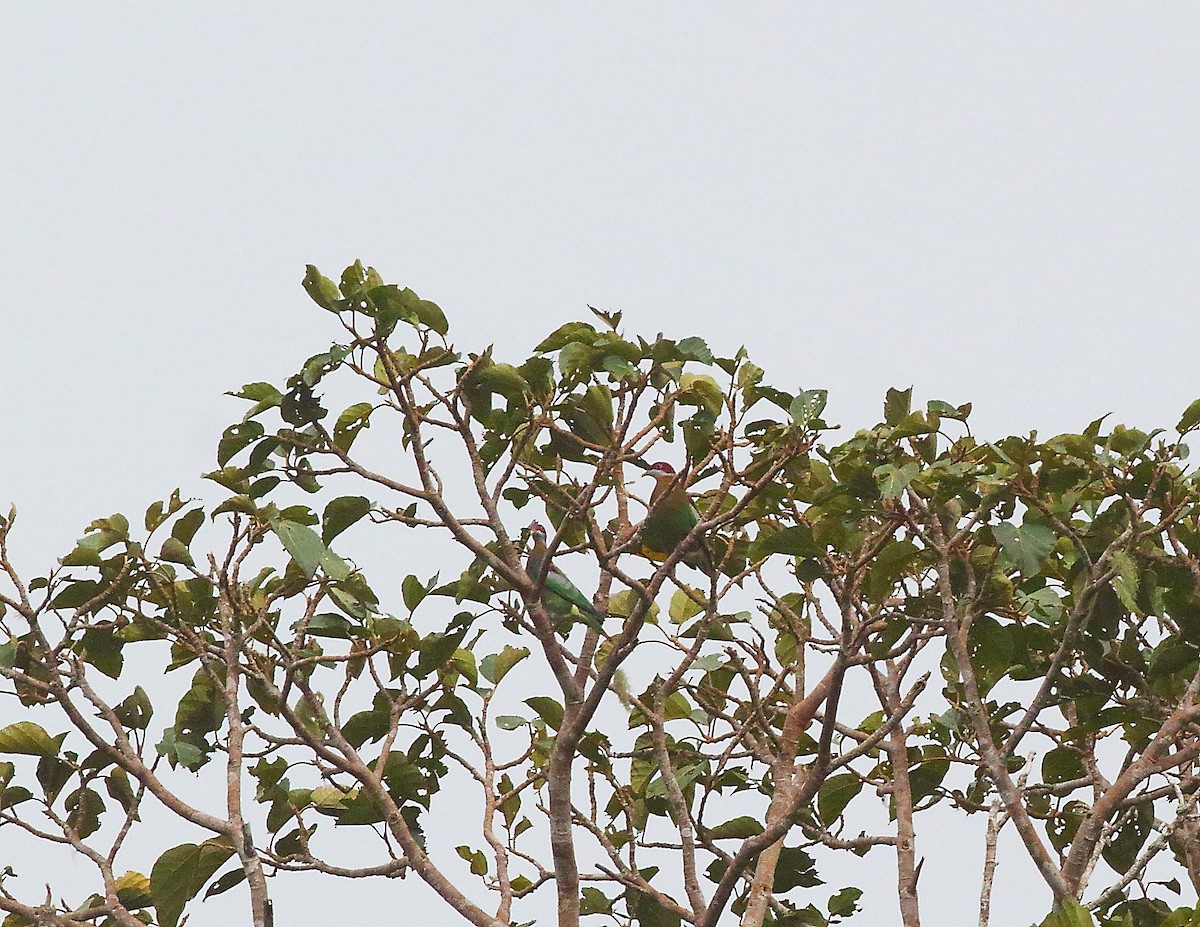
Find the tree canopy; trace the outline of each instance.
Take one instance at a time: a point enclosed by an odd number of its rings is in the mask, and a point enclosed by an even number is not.
[[[174,493],[140,518],[101,517],[44,576],[23,577],[11,562],[16,510],[0,521],[0,833],[53,846],[93,864],[92,884],[31,888],[13,857],[0,875],[3,924],[177,925],[198,896],[244,891],[255,927],[272,924],[271,882],[301,870],[338,878],[419,878],[446,902],[445,917],[484,927],[524,924],[553,910],[556,925],[835,925],[854,918],[863,888],[838,881],[839,856],[888,857],[901,923],[921,923],[922,824],[931,808],[980,821],[979,924],[989,923],[999,834],[1010,827],[1044,883],[1048,927],[1179,927],[1200,923],[1188,901],[1200,885],[1200,492],[1184,440],[1200,426],[1199,400],[1168,433],[1093,422],[1076,434],[978,439],[969,428],[970,407],[889,390],[880,422],[849,435],[825,423],[825,391],[777,389],[741,349],[724,355],[697,336],[637,338],[609,311],[562,325],[521,360],[454,346],[441,308],[355,262],[336,283],[309,266],[303,288],[337,324],[337,342],[303,362],[286,383],[243,385],[244,414],[220,436],[212,480],[228,494],[209,507]],[[171,846],[141,821],[148,808],[176,817],[193,841]],[[372,540],[392,558],[371,576],[350,551]],[[329,835],[334,827],[362,833],[350,858]],[[439,563],[433,576],[406,570],[433,550]],[[220,800],[199,800],[194,780],[217,783]]]

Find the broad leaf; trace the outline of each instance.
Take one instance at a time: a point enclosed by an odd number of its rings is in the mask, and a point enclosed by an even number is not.
[[[307,577],[311,578],[320,566],[334,580],[345,579],[349,574],[349,567],[343,560],[327,548],[320,538],[311,528],[293,521],[279,520],[273,523],[273,529],[285,548]]]
[[[820,788],[817,801],[818,815],[823,823],[828,826],[834,823],[849,803],[862,790],[862,781],[858,776],[851,774],[840,774],[829,777]]]
[[[518,663],[530,655],[530,650],[523,647],[519,648],[506,645],[500,653],[485,656],[480,663],[480,670],[486,679],[494,685],[499,683],[509,671]]]
[[[322,518],[321,540],[326,546],[338,535],[364,517],[372,510],[373,504],[364,496],[343,496],[334,499],[326,506]]]
[[[18,721],[0,730],[0,754],[17,754],[50,757],[57,756],[62,743],[66,736],[65,733],[52,737],[39,725],[31,721]]]
[[[1026,523],[1018,528],[1008,523],[1000,523],[992,527],[992,531],[1009,562],[1025,575],[1035,575],[1053,550],[1057,540],[1056,536],[1051,528],[1037,523]]]
[[[221,865],[233,855],[233,848],[218,837],[200,844],[182,844],[163,853],[154,864],[150,877],[150,888],[160,927],[175,927],[187,902],[195,897]]]

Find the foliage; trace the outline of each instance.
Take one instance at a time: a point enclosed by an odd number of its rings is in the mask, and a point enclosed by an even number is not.
[[[838,854],[893,853],[903,923],[918,924],[919,821],[936,804],[989,819],[980,906],[989,910],[997,834],[1010,823],[1047,886],[1048,924],[1166,927],[1196,922],[1176,898],[1181,878],[1200,883],[1197,755],[1200,751],[1200,498],[1182,438],[1200,424],[1200,405],[1186,411],[1175,435],[1093,423],[1078,434],[979,441],[967,427],[971,406],[935,401],[915,410],[910,390],[888,392],[882,422],[834,444],[822,392],[774,389],[742,351],[721,357],[699,338],[628,338],[618,312],[561,326],[518,363],[454,348],[442,309],[356,263],[335,284],[310,266],[303,287],[340,324],[339,342],[304,362],[286,384],[250,383],[234,394],[248,406],[220,438],[212,480],[229,494],[208,510],[175,494],[150,506],[137,529],[121,514],[97,520],[48,575],[24,581],[7,557],[16,511],[0,522],[0,667],[17,719],[0,728],[0,828],[69,847],[96,865],[95,892],[67,902],[22,900],[11,867],[0,876],[5,923],[177,924],[189,901],[247,883],[254,924],[271,923],[266,875],[313,869],[334,878],[416,874],[473,925],[518,924],[539,895],[554,896],[559,924],[717,925],[730,912],[746,924],[825,925],[853,917],[862,891],[824,885]],[[700,520],[662,563],[643,559],[638,537],[649,494],[635,477],[664,456],[674,460]],[[526,571],[524,523],[547,519],[548,556],[593,595],[601,625],[544,606],[542,580]],[[348,551],[377,534],[399,571],[417,548],[444,564],[434,577],[372,580]],[[195,842],[154,849],[139,819],[151,802],[194,826]],[[333,858],[329,825],[362,828],[370,864]],[[223,802],[200,808],[184,797],[193,776],[224,783]],[[451,849],[426,836],[439,812],[465,822]],[[169,702],[150,681],[158,670],[188,680]],[[701,544],[717,564],[712,578],[685,565]],[[348,391],[356,401],[334,415],[324,404]]]

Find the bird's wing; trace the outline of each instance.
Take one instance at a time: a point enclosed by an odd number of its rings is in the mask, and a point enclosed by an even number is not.
[[[594,627],[598,627],[601,617],[590,600],[582,593],[560,569],[555,566],[551,565],[546,582],[546,589],[557,596],[569,606],[573,606],[588,623]]]

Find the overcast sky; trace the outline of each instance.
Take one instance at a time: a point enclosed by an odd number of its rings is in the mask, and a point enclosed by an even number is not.
[[[1200,6],[1193,4],[592,4],[410,4],[208,3],[201,5],[4,3],[0,10],[0,499],[21,508],[17,563],[37,571],[66,551],[90,518],[120,510],[135,513],[176,486],[197,495],[221,429],[242,410],[222,393],[252,379],[281,379],[336,334],[298,286],[306,262],[334,275],[357,257],[443,306],[465,347],[491,342],[523,357],[542,334],[593,306],[623,310],[630,333],[700,335],[725,354],[742,344],[781,388],[829,388],[829,418],[851,430],[877,422],[885,388],[914,385],[918,400],[974,401],[977,432],[1074,431],[1105,412],[1139,427],[1171,426],[1200,389],[1195,353],[1200,339]],[[319,923],[289,908],[284,923]]]

